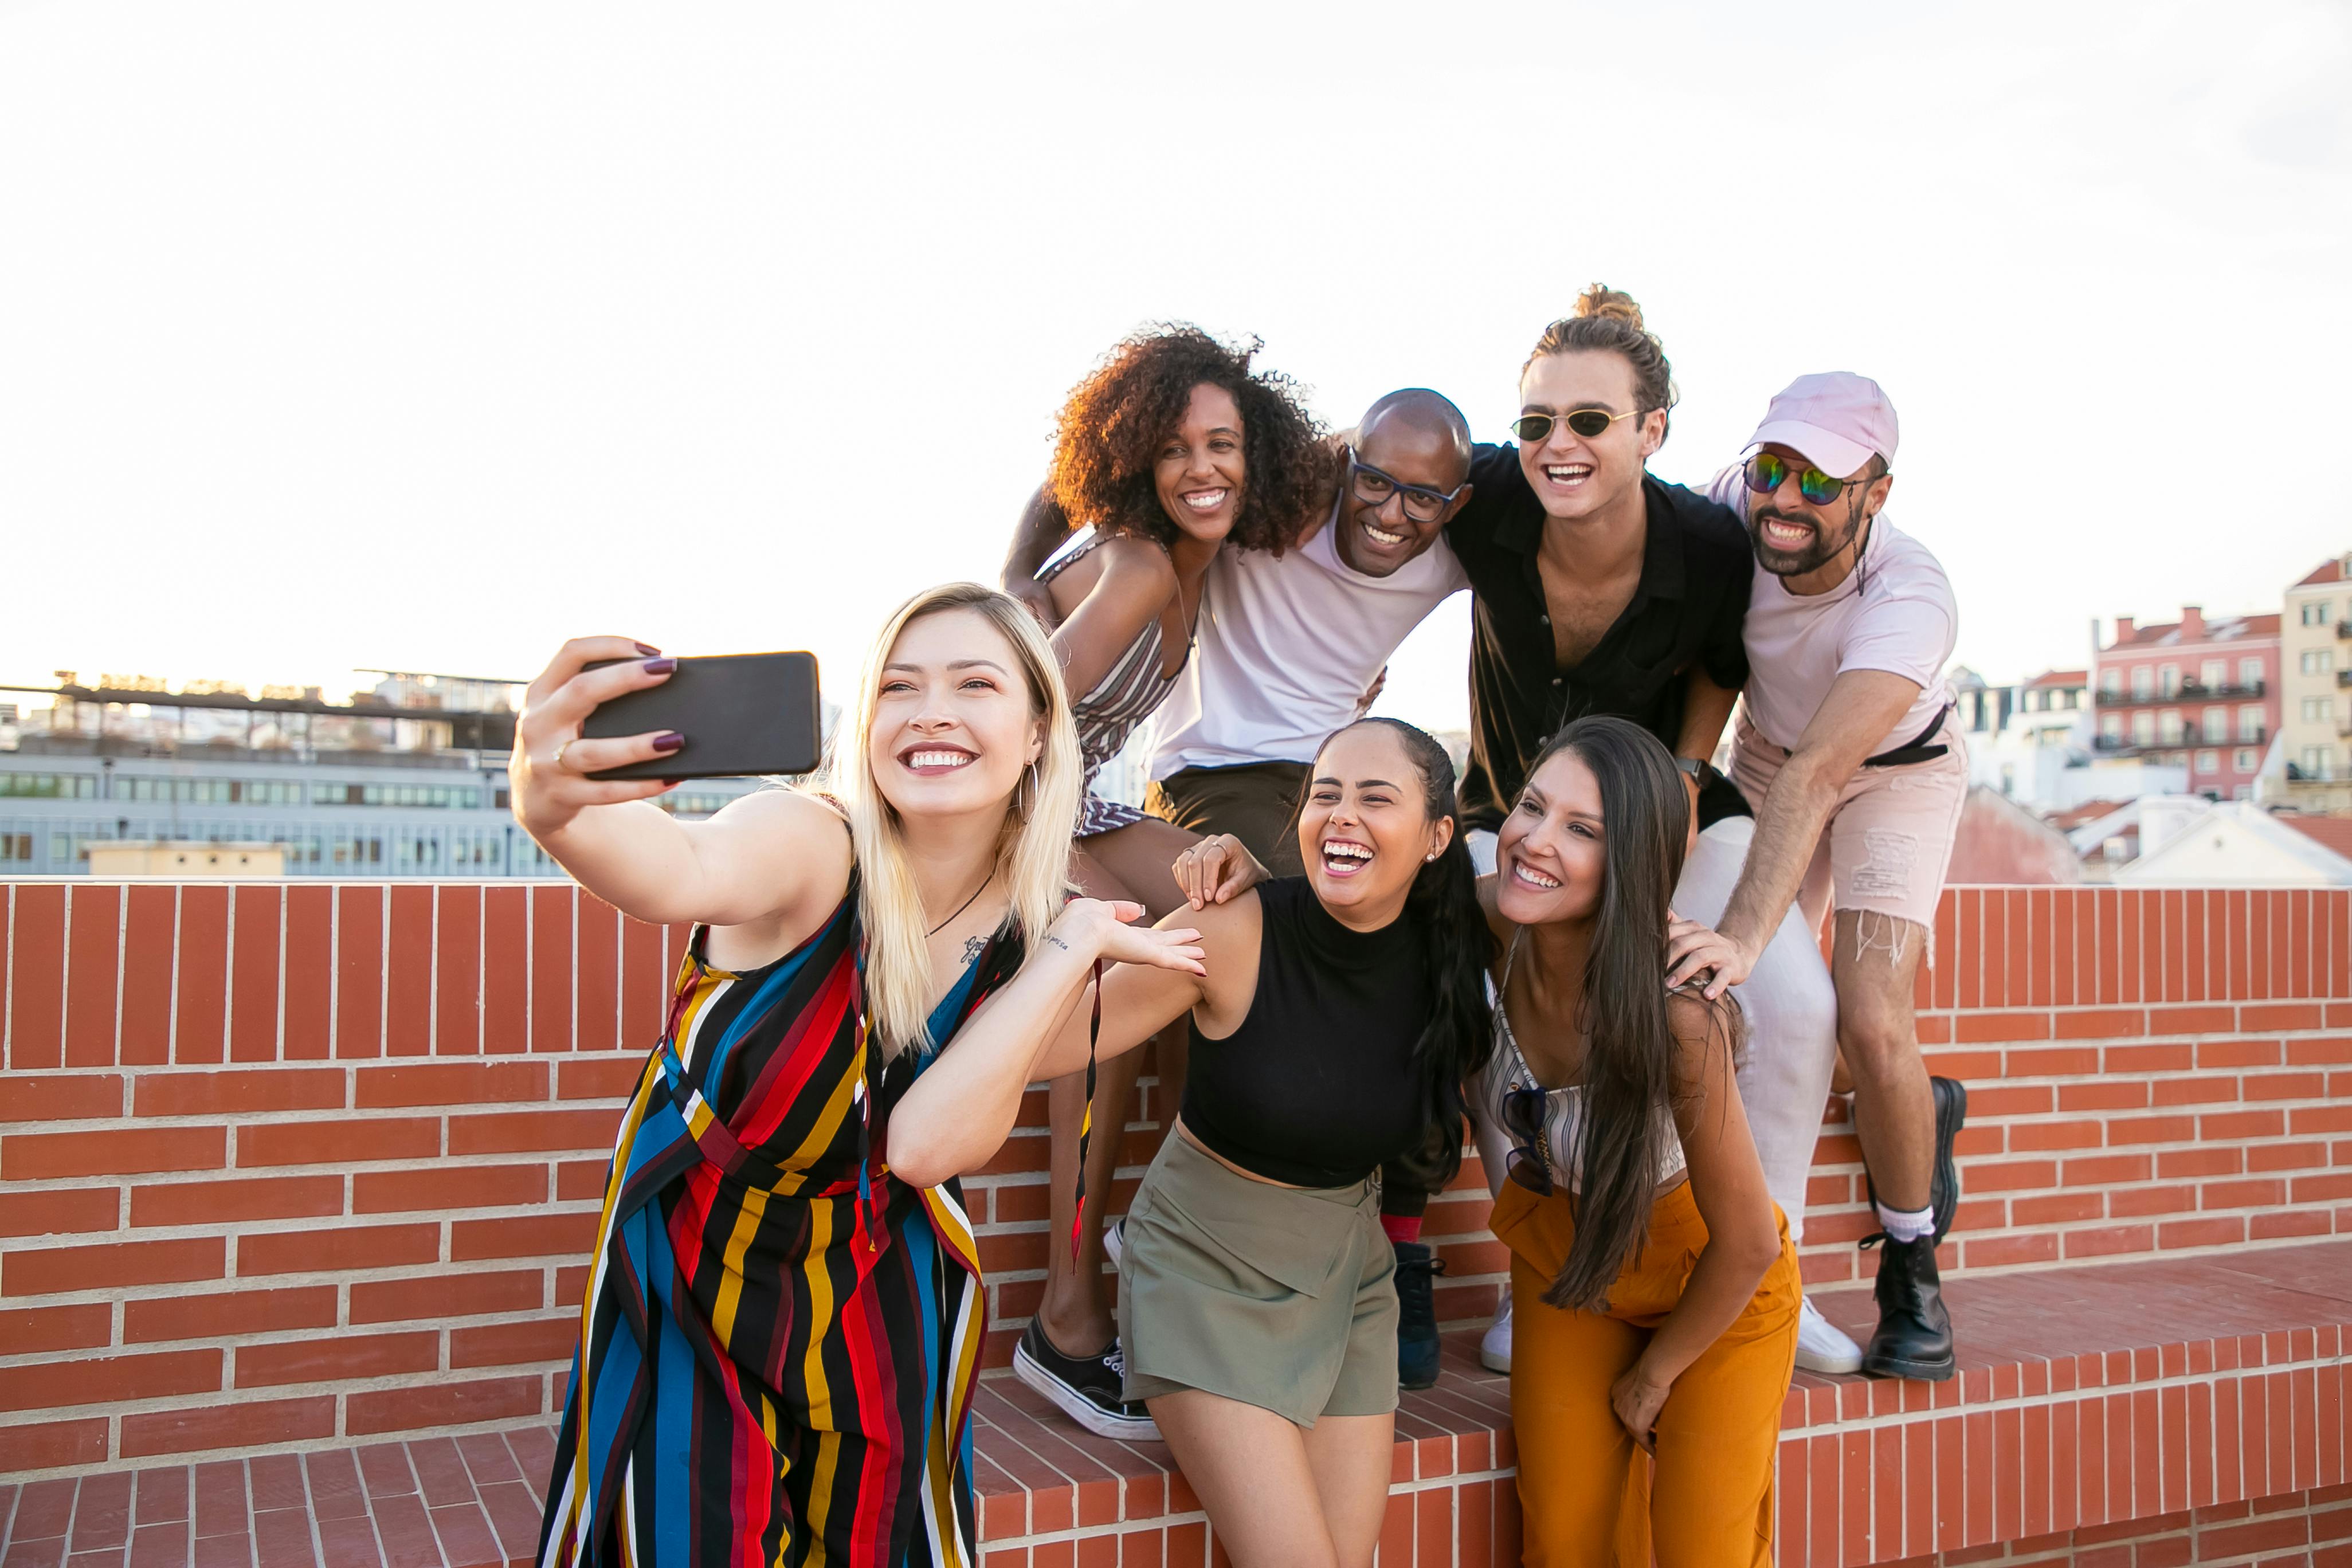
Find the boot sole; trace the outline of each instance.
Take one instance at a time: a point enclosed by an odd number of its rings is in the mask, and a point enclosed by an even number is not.
[[[1860,1369],[1864,1375],[1881,1378],[1930,1382],[1949,1381],[1956,1374],[1956,1357],[1949,1357],[1935,1362],[1922,1362],[1894,1358],[1874,1358],[1865,1355]]]
[[[1019,1380],[1045,1397],[1071,1419],[1093,1434],[1119,1441],[1162,1441],[1155,1422],[1150,1417],[1125,1417],[1105,1412],[1044,1368],[1027,1351],[1025,1345],[1016,1345],[1013,1370]]]

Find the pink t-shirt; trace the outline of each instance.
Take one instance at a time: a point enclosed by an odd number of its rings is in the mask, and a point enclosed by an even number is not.
[[[1824,702],[1838,674],[1855,669],[1891,672],[1920,684],[1921,694],[1873,753],[1910,743],[1952,701],[1942,674],[1957,643],[1957,605],[1944,569],[1926,547],[1894,527],[1883,512],[1874,522],[1855,572],[1835,588],[1820,595],[1791,595],[1782,579],[1757,566],[1742,635],[1751,668],[1744,697],[1749,720],[1768,741],[1792,749]],[[1746,516],[1748,491],[1737,466],[1719,474],[1709,489],[1711,498]]]

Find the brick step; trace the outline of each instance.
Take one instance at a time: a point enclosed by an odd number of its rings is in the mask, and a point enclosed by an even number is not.
[[[1962,1346],[1960,1376],[1940,1385],[1799,1374],[1782,1413],[1780,1563],[1786,1568],[1989,1561],[1981,1550],[2010,1543],[1999,1561],[2088,1563],[2119,1542],[2195,1537],[2200,1561],[2231,1561],[2221,1548],[2242,1537],[2250,1553],[2352,1536],[2343,1359],[2352,1318],[2352,1241],[1957,1279],[1947,1287]],[[0,1568],[464,1568],[528,1561],[552,1447],[548,1427],[509,1430],[0,1486]],[[1204,1515],[1162,1445],[1112,1442],[1083,1432],[1013,1379],[991,1376],[977,1401],[977,1478],[985,1568],[1140,1563],[1190,1568],[1215,1562]],[[1464,1568],[1517,1560],[1518,1518],[1507,1381],[1477,1365],[1475,1327],[1449,1331],[1441,1383],[1403,1397],[1381,1560],[1384,1568]],[[1859,1336],[1871,1316],[1866,1290],[1816,1293],[1824,1315]]]
[[[1799,1373],[1783,1411],[1779,1561],[1784,1568],[1839,1568],[1916,1561],[2008,1542],[2066,1555],[2076,1534],[2128,1540],[2133,1523],[2171,1534],[2193,1528],[2192,1513],[2343,1487],[2350,1421],[2340,1373],[2352,1312],[2352,1242],[1956,1279],[1947,1288],[1961,1344],[1959,1376],[1940,1385]],[[1016,1382],[991,1379],[980,1402],[980,1487],[985,1568],[1041,1568],[1077,1561],[1202,1563],[1206,1519],[1161,1445],[1118,1443],[1087,1435]],[[1476,1328],[1450,1331],[1440,1384],[1403,1396],[1381,1559],[1382,1568],[1457,1568],[1517,1561],[1518,1519],[1507,1380],[1478,1366]],[[1874,1317],[1865,1288],[1815,1293],[1824,1315],[1861,1339]],[[1072,1554],[1106,1534],[1123,1538],[1118,1556]]]

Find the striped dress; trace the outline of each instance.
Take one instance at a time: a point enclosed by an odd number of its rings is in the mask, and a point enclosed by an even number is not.
[[[680,967],[668,1023],[624,1115],[608,1180],[538,1557],[541,1568],[969,1568],[976,1560],[968,1415],[985,1321],[975,1245],[956,1182],[917,1191],[887,1171],[887,1113],[938,1050],[881,1061],[864,1026],[856,879],[824,927],[783,958],[740,974],[710,966],[698,927]],[[1001,936],[965,973],[930,1017],[932,1038],[943,1044],[1020,963],[1020,942]]]
[[[1183,671],[1181,663],[1176,676],[1162,676],[1165,647],[1160,616],[1155,615],[1090,691],[1072,704],[1086,770],[1086,787],[1076,837],[1082,838],[1142,821],[1147,815],[1136,807],[1103,797],[1096,790],[1097,777],[1107,763],[1118,753],[1134,730],[1160,705]],[[1088,529],[1039,573],[1038,581],[1047,584],[1110,537]]]

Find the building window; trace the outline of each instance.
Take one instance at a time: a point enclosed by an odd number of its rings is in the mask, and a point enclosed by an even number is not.
[[[2161,695],[2168,698],[2179,695],[2180,686],[2180,678],[2179,666],[2168,664],[2158,668],[2158,683]]]
[[[2249,690],[2259,689],[2264,679],[2263,660],[2258,657],[2241,659],[2239,667],[2239,684]]]
[[[2143,710],[2133,715],[2133,735],[2135,744],[2145,747],[2153,744],[2156,737],[2155,716],[2150,712]]]
[[[2159,738],[2164,744],[2179,744],[2182,740],[2184,730],[2182,716],[2178,710],[2168,709],[2159,712],[2158,721]]]
[[[2240,773],[2250,773],[2260,767],[2260,753],[2254,750],[2241,748],[2234,752],[2234,771]]]
[[[2329,621],[2331,605],[2329,600],[2306,601],[2301,607],[2301,624],[2307,626],[2326,625]]]
[[[2323,697],[2306,697],[2301,700],[2300,718],[2305,722],[2324,722],[2332,716],[2333,699]]]
[[[2143,666],[2133,668],[2130,674],[2131,692],[2135,700],[2147,700],[2154,695],[2154,671],[2149,667]]]
[[[2331,777],[2332,748],[2325,745],[2302,747],[2299,770],[2305,779],[2325,780]]]
[[[2224,742],[2230,738],[2230,710],[2221,707],[2209,707],[2203,710],[2201,717],[2201,737],[2210,742]]]
[[[2122,670],[2113,667],[2105,667],[2100,672],[2100,688],[2102,694],[2110,697],[2120,697],[2123,688]]]
[[[2195,753],[2194,769],[2199,774],[2213,774],[2220,771],[2220,752],[2210,750],[2200,750]]]
[[[2220,688],[2227,683],[2227,665],[2225,660],[2220,659],[2205,660],[2200,668],[2200,683],[2210,689]]]
[[[2238,737],[2241,741],[2256,742],[2263,738],[2263,727],[2264,710],[2261,706],[2242,706],[2239,711]]]
[[[2123,732],[2122,716],[2113,713],[2107,713],[2101,716],[2101,732],[2104,737],[2113,741],[2120,742]]]
[[[2331,672],[2334,667],[2333,649],[2329,648],[2305,649],[2300,656],[2300,671],[2305,674],[2323,674]]]

